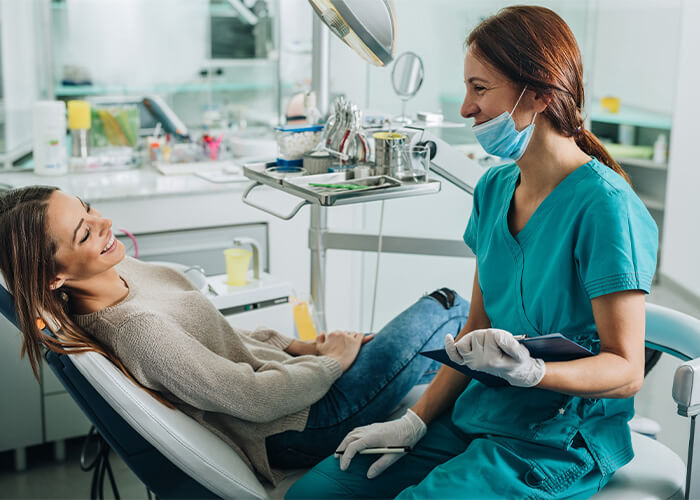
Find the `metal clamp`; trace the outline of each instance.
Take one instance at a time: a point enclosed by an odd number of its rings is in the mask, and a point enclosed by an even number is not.
[[[283,220],[290,220],[298,213],[300,209],[306,205],[311,204],[305,200],[296,205],[290,214],[286,215],[280,214],[272,210],[262,206],[248,199],[248,195],[256,188],[264,185],[260,182],[256,182],[251,184],[242,197],[242,201],[246,204]]]

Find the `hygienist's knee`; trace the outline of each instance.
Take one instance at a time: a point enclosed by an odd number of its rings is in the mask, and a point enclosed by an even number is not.
[[[325,474],[314,469],[311,470],[291,486],[285,495],[286,500],[328,499],[333,498],[347,498],[348,493],[344,489],[340,488],[338,483]]]

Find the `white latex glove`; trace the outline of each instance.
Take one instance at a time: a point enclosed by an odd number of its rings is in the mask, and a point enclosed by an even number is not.
[[[504,379],[514,386],[521,387],[531,387],[537,385],[545,375],[545,364],[543,360],[538,358],[532,358],[528,350],[514,338],[510,332],[503,330],[490,328],[472,331],[456,342],[452,336],[448,334],[445,340],[445,348],[449,358],[454,362],[461,365],[467,365],[470,369],[484,372]]]
[[[410,408],[404,416],[399,419],[387,422],[373,424],[355,428],[343,439],[337,450],[343,452],[343,455],[336,453],[335,457],[340,459],[340,469],[346,471],[355,455],[362,450],[368,448],[395,446],[413,447],[425,434],[427,429],[426,424]],[[393,453],[391,454],[384,454],[369,467],[366,478],[373,479],[406,454],[404,453]]]

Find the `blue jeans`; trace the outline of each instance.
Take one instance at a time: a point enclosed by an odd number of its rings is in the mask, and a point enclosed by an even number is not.
[[[469,303],[455,293],[454,304],[447,309],[431,295],[423,297],[388,323],[373,339],[362,347],[357,358],[349,370],[338,379],[323,398],[311,406],[306,428],[302,431],[288,431],[268,437],[266,441],[268,456],[273,467],[282,468],[310,467],[333,453],[346,434],[356,427],[385,420],[414,385],[429,382],[442,364],[418,354],[422,351],[444,347],[444,339],[447,332],[455,335],[461,330],[467,319]]]

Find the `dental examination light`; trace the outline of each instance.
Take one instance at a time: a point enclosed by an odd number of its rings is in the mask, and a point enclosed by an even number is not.
[[[331,31],[369,63],[378,66],[384,66],[392,61],[395,53],[396,31],[396,18],[392,0],[308,0],[316,13]]]
[[[396,18],[393,0],[308,0],[322,22],[338,37],[369,63],[378,66],[384,66],[394,59],[396,39]],[[419,123],[412,123],[402,130],[410,135],[412,144],[430,147],[431,170],[465,192],[472,194],[478,180],[485,171],[478,163],[468,158]],[[327,109],[329,70],[329,51],[327,35],[314,34],[312,61],[312,83],[319,99],[319,106],[324,113]],[[422,82],[423,75],[421,63],[419,72],[417,63],[399,65],[394,68],[393,76],[394,82],[402,82],[406,73],[414,80]]]

